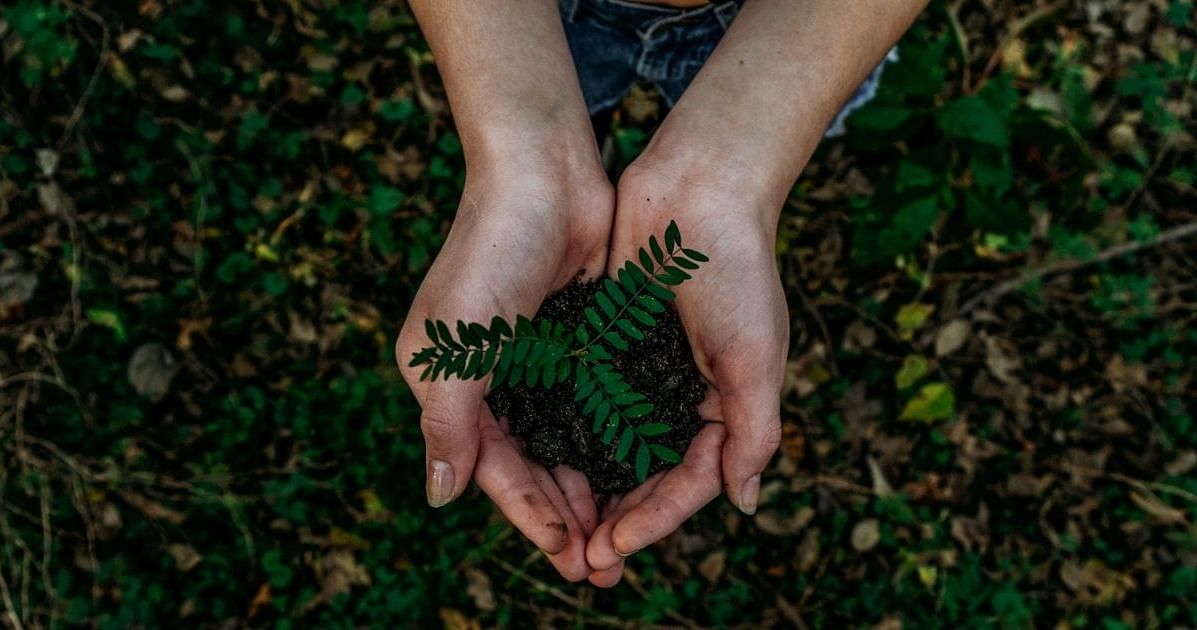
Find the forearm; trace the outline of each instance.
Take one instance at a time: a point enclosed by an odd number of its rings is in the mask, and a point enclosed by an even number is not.
[[[646,153],[649,159],[687,169],[694,177],[725,178],[739,186],[748,184],[780,205],[841,106],[897,41],[925,6],[928,0],[749,0],[709,60],[664,122]]]
[[[542,147],[556,159],[574,155],[583,160],[594,159],[597,151],[580,87],[564,33],[556,0],[498,1],[477,2],[469,0],[411,0],[410,4],[431,47],[444,82],[468,164],[487,159],[505,160],[514,152],[523,152],[532,147]],[[519,159],[538,157],[534,152]]]

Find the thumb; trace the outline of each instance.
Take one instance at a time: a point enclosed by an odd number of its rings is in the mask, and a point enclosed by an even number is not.
[[[420,425],[425,440],[427,476],[426,488],[428,504],[433,507],[440,507],[455,499],[464,491],[472,476],[479,449],[478,420],[486,385],[476,381],[433,382],[427,389],[424,397]]]
[[[781,437],[780,414],[780,387],[763,380],[746,383],[744,387],[721,391],[722,409],[728,434],[722,453],[722,467],[726,492],[730,500],[743,512],[750,515],[755,513],[760,492],[761,474],[779,446]]]

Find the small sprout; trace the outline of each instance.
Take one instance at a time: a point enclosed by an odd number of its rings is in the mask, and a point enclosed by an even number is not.
[[[563,385],[573,376],[574,400],[583,405],[583,413],[593,416],[592,430],[606,445],[615,444],[614,460],[624,462],[632,455],[637,480],[645,481],[653,458],[679,464],[682,456],[668,447],[648,440],[669,433],[671,426],[651,420],[656,407],[643,395],[634,391],[612,364],[612,351],[627,352],[630,340],[639,341],[659,322],[654,316],[663,312],[676,295],[666,286],[678,286],[692,277],[689,273],[710,259],[697,250],[682,248],[682,236],[676,222],[671,221],[664,234],[664,246],[654,235],[638,253],[639,264],[629,259],[614,277],[603,279],[592,306],[584,308],[585,322],[570,332],[561,324],[542,319],[537,326],[525,316],[518,316],[514,325],[496,315],[488,327],[478,323],[458,321],[452,329],[445,321],[427,320],[424,327],[432,345],[415,353],[409,366],[425,366],[420,380],[443,378],[480,379],[492,374],[492,387],[521,384],[549,388]]]

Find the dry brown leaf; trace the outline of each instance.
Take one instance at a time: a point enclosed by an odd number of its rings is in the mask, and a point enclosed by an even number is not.
[[[485,573],[475,567],[470,567],[464,570],[468,582],[467,591],[478,609],[484,612],[492,612],[498,607],[490,579]]]
[[[755,515],[753,521],[758,528],[768,534],[776,536],[784,536],[793,534],[799,531],[813,519],[815,515],[813,508],[805,506],[789,516],[783,516],[778,510],[762,510]]]
[[[935,353],[937,357],[943,357],[954,353],[964,345],[971,333],[972,326],[967,320],[957,319],[942,326],[937,332],[935,340]]]
[[[701,575],[709,582],[713,584],[717,583],[725,570],[726,564],[726,551],[721,549],[712,552],[700,563],[698,568]]]
[[[177,569],[181,572],[188,572],[198,565],[202,559],[202,555],[197,552],[192,546],[181,543],[173,543],[167,546],[167,552],[175,562]]]
[[[867,552],[876,546],[881,541],[880,528],[880,524],[877,518],[868,518],[861,521],[854,526],[851,535],[851,543],[853,548],[859,552]]]
[[[1164,524],[1181,524],[1188,522],[1184,511],[1166,504],[1155,496],[1131,490],[1130,497],[1136,505],[1154,519]]]
[[[480,626],[478,621],[470,619],[458,610],[450,608],[440,608],[439,614],[444,630],[479,630]]]

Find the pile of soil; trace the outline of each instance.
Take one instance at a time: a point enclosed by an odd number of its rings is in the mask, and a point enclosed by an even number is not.
[[[613,459],[617,440],[609,445],[602,443],[601,434],[591,433],[593,417],[582,413],[583,403],[573,401],[575,382],[571,379],[548,390],[542,387],[504,386],[491,392],[486,400],[497,417],[507,416],[512,433],[523,440],[526,454],[548,467],[564,464],[587,475],[592,490],[602,503],[607,496],[628,491],[638,485],[631,456],[621,463]],[[645,340],[629,340],[628,352],[618,352],[611,348],[614,364],[634,390],[646,396],[656,407],[648,417],[636,419],[636,423],[661,422],[674,427],[669,433],[650,439],[683,454],[703,423],[696,409],[704,396],[705,387],[693,358],[683,327],[675,311],[670,309],[655,316],[659,325],[645,332]],[[541,318],[565,324],[568,331],[575,328],[584,321],[584,308],[592,305],[600,284],[575,282],[548,298],[534,319],[537,324]],[[650,470],[650,475],[672,465],[654,457]]]

